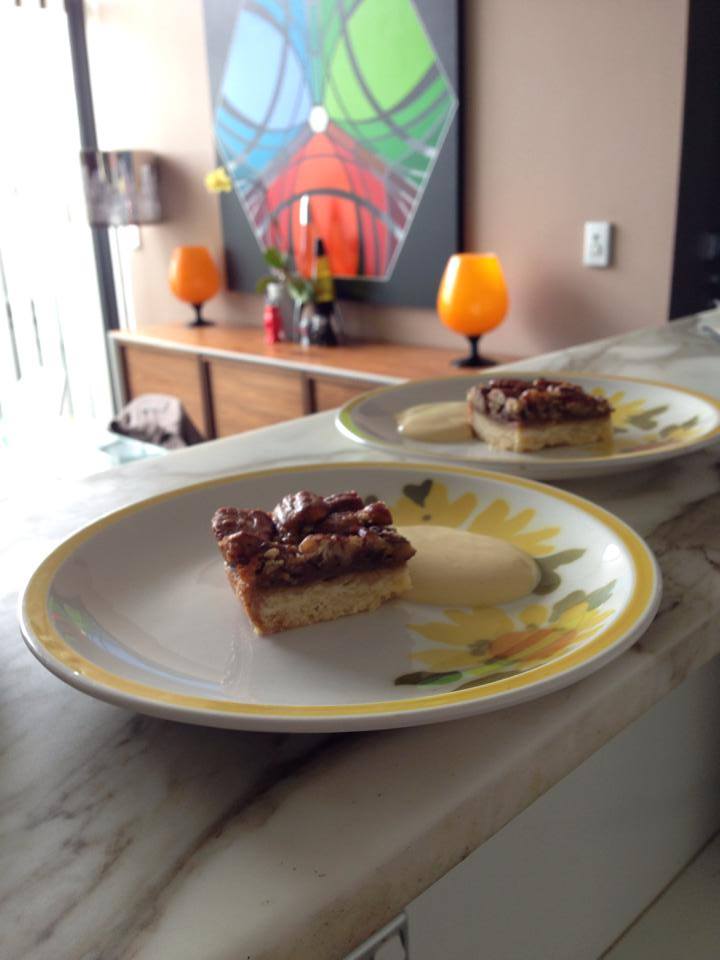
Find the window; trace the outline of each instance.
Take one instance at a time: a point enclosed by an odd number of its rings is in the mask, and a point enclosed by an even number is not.
[[[81,144],[67,18],[62,0],[25,1],[17,5],[4,2],[0,6],[0,117],[3,147],[0,151],[0,417],[4,431],[27,431],[41,425],[48,430],[59,417],[104,426],[112,417],[112,393],[91,228],[87,224],[79,158]]]

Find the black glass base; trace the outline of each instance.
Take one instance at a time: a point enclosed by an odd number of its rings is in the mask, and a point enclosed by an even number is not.
[[[491,367],[497,365],[497,362],[482,355],[478,355],[476,356],[469,356],[456,359],[451,362],[455,366],[465,368],[474,368]]]
[[[195,319],[187,324],[190,328],[210,326],[215,325],[213,321],[207,320],[202,316],[202,311],[203,303],[195,303],[191,305],[195,311]]]
[[[463,368],[475,368],[490,367],[496,365],[496,362],[484,356],[479,353],[479,347],[480,335],[473,335],[467,337],[470,349],[469,354],[464,357],[452,361],[453,365]]]

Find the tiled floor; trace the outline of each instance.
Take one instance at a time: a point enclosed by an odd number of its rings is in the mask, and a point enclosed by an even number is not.
[[[720,956],[720,833],[710,842],[666,890],[604,955],[602,960],[717,960]]]

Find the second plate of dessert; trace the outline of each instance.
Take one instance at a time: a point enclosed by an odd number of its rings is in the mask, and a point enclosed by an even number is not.
[[[336,421],[337,428],[352,440],[407,457],[421,457],[477,465],[541,479],[566,478],[595,475],[641,467],[700,449],[720,438],[720,402],[711,397],[671,385],[644,380],[588,373],[518,372],[511,371],[457,376],[412,382],[372,391],[352,400],[339,411]],[[486,388],[492,379],[516,377],[530,383],[535,379],[561,380],[578,387],[588,397],[607,402],[612,409],[610,430],[597,432],[598,441],[581,445],[548,446],[537,450],[500,449],[472,436],[467,411],[467,396],[471,388]],[[519,421],[499,421],[499,438],[494,442],[520,446],[526,443],[511,436]],[[581,441],[589,417],[575,420],[577,439]],[[434,439],[419,439],[423,432]],[[441,438],[444,427],[448,437]]]

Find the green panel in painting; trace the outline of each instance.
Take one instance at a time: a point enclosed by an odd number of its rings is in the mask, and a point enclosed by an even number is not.
[[[428,114],[415,124],[409,125],[408,131],[412,137],[425,143],[430,145],[434,145],[442,131],[445,119],[445,114],[442,105],[438,105],[434,111]]]
[[[411,122],[429,108],[439,106],[444,107],[447,101],[445,85],[441,77],[437,76],[433,82],[407,106],[393,112],[392,117],[393,121],[401,126]]]
[[[414,88],[434,62],[434,55],[424,30],[409,0],[367,0],[355,10],[350,22],[349,36],[352,49],[366,83],[374,99],[382,110],[390,110]]]
[[[401,161],[408,152],[409,146],[406,140],[397,136],[391,132],[385,124],[378,123],[357,125],[347,121],[336,121],[337,125],[347,133],[355,138],[363,145],[372,148],[372,152],[383,159],[392,166]]]
[[[328,85],[326,89],[325,105],[329,115],[332,119],[339,120],[343,118],[350,120],[360,120],[376,116],[376,112],[365,96],[355,74],[344,43],[338,42],[328,70]]]
[[[426,171],[429,165],[430,161],[426,155],[419,152],[412,152],[403,158],[403,166],[406,176],[410,176],[413,172],[422,172]]]

